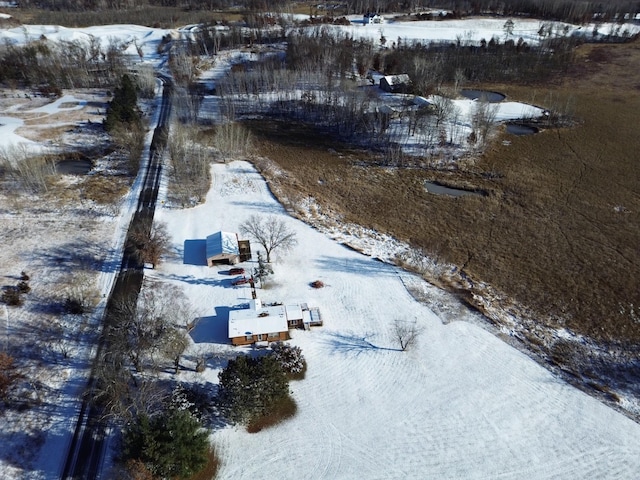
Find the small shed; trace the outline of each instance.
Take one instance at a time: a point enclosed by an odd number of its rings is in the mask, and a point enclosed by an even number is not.
[[[411,82],[410,78],[408,74],[400,74],[396,75],[388,75],[381,78],[379,84],[381,89],[387,92],[392,93],[407,93],[411,86]]]
[[[237,234],[233,233],[221,231],[210,235],[206,239],[206,255],[207,265],[211,267],[215,264],[223,263],[230,264],[237,264],[238,262],[250,260],[251,258],[250,242],[247,240],[239,240]]]

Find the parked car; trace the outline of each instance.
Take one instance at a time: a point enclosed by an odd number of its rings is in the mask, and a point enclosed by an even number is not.
[[[240,267],[233,267],[235,268],[231,268],[228,272],[229,275],[242,275],[245,273],[245,269]]]
[[[232,285],[235,286],[242,285],[246,284],[250,282],[250,279],[247,278],[243,276],[243,277],[236,278],[236,279],[232,281]]]

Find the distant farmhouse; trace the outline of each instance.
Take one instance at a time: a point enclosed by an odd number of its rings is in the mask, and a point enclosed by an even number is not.
[[[250,300],[249,308],[229,311],[228,330],[228,336],[233,345],[247,345],[262,342],[275,342],[289,339],[289,328],[301,328],[308,329],[312,326],[322,326],[322,319],[318,308],[310,308],[305,304],[293,304],[287,305],[281,304],[263,305],[260,299]]]
[[[392,93],[408,93],[410,89],[411,85],[411,80],[408,74],[399,74],[397,75],[393,75],[383,76],[379,81],[379,85],[381,89],[387,92]]]
[[[239,240],[237,233],[231,233],[222,231],[209,235],[206,239],[206,260],[209,267],[219,263],[234,264],[241,262],[246,261],[251,259],[251,252],[249,240]]]
[[[384,22],[384,17],[376,13],[366,13],[365,15],[364,13],[363,21],[364,25],[373,24],[383,24]]]

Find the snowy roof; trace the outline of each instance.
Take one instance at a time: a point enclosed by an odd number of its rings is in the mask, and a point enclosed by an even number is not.
[[[224,232],[220,231],[208,236],[206,239],[206,258],[210,258],[225,255],[239,255],[239,251],[237,235],[234,233]]]
[[[288,331],[288,326],[286,313],[283,305],[237,310],[229,311],[228,333],[229,338],[243,337],[249,335],[255,335],[273,333]]]
[[[410,78],[408,74],[398,74],[396,75],[389,75],[381,77],[383,78],[387,81],[389,85],[393,85],[403,83],[409,83],[411,82]]]
[[[303,311],[301,305],[297,304],[294,304],[290,305],[286,305],[285,308],[286,316],[288,320],[302,320],[303,318]]]

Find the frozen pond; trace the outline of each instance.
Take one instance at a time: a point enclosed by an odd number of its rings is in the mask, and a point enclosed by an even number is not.
[[[490,103],[498,103],[503,101],[506,97],[506,95],[496,92],[480,90],[468,89],[461,89],[461,95],[468,99],[475,100],[479,99],[486,101]]]
[[[437,183],[431,182],[425,182],[424,184],[427,191],[434,194],[441,195],[446,195],[456,197],[472,195],[473,196],[484,196],[482,192],[452,188],[441,185]]]
[[[520,136],[523,135],[528,135],[538,133],[539,129],[537,127],[529,125],[516,123],[506,123],[506,131],[511,134]]]
[[[61,174],[72,175],[84,175],[88,173],[93,167],[93,162],[88,159],[67,159],[56,162],[56,169],[57,173]]]

